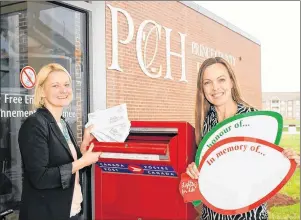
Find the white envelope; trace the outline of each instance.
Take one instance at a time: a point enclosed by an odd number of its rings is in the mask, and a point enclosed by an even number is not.
[[[129,134],[131,124],[128,118],[126,104],[122,104],[117,106],[103,110],[98,110],[92,113],[88,113],[88,123],[84,126],[87,127],[93,124],[94,126],[92,132],[91,132],[99,142],[124,142]]]

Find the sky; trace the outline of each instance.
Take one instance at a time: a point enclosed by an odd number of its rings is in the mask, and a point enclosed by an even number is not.
[[[227,1],[223,2],[219,1],[193,1],[196,3],[257,39],[261,44],[261,66],[262,92],[300,92],[300,1],[274,1],[270,2],[264,1]]]

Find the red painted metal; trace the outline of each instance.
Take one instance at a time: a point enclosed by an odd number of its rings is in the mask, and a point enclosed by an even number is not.
[[[129,142],[121,143],[98,142],[97,140],[93,140],[94,146],[94,151],[103,152],[133,153],[146,154],[152,154],[165,155],[167,152],[168,144],[164,144],[158,143],[157,144],[153,143],[137,143],[133,142],[133,143]]]
[[[158,130],[166,128],[175,128],[178,130],[176,134],[149,134],[151,133],[144,134],[143,131],[139,134],[130,134],[125,143],[95,143],[95,150],[106,150],[109,152],[127,152],[124,149],[126,144],[132,150],[131,153],[148,154],[158,154],[163,153],[163,148],[168,155],[167,159],[158,161],[138,160],[121,159],[101,158],[100,161],[104,163],[128,164],[128,169],[130,173],[123,173],[105,172],[95,164],[94,174],[92,180],[94,183],[94,219],[99,220],[109,219],[120,220],[156,220],[179,219],[177,220],[195,219],[197,215],[196,211],[191,203],[184,203],[183,198],[179,192],[180,174],[186,171],[186,166],[194,160],[196,148],[194,138],[194,129],[188,122],[177,122],[131,121],[131,128],[159,128]],[[155,176],[143,174],[143,169],[141,169],[141,164],[147,164],[151,166],[160,173],[165,166],[172,167],[178,176]]]

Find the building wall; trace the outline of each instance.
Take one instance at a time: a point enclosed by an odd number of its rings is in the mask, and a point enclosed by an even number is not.
[[[250,40],[214,21],[183,4],[175,1],[161,2],[148,1],[132,2],[115,2],[107,1],[106,6],[106,44],[107,86],[107,108],[126,102],[130,120],[170,120],[187,121],[194,125],[194,111],[196,86],[198,67],[206,58],[192,52],[192,42],[220,51],[225,54],[232,55],[235,60],[235,65],[233,60],[232,65],[237,76],[245,100],[256,107],[261,109],[261,83],[260,60],[260,46]],[[156,39],[156,29],[154,29],[147,41],[146,58],[146,63],[150,63],[153,56],[155,61],[146,69],[154,76],[158,71],[161,64],[163,74],[158,78],[151,78],[144,73],[138,63],[136,45],[138,28],[144,20],[152,20],[161,26],[161,37],[158,41],[158,49],[155,57]],[[126,40],[130,29],[127,21],[132,20],[134,27],[134,36],[127,44],[118,43],[118,62],[122,72],[112,68],[112,60],[113,54],[112,25],[117,24],[111,19],[114,14],[109,6],[125,10],[132,19],[127,18],[124,14],[118,12],[118,40]],[[181,38],[179,32],[185,34],[185,69],[187,82],[181,81],[182,73],[182,59],[172,55],[170,61],[172,79],[164,79],[167,69],[166,44],[167,32],[162,26],[171,29],[170,42],[171,51],[181,54]],[[143,29],[146,37],[154,25],[149,25]],[[142,44],[143,49],[145,45],[145,40]],[[213,52],[209,49],[209,55]]]
[[[265,92],[264,94],[263,92],[262,105],[264,110],[268,110],[275,111],[279,113],[283,116],[284,119],[293,119],[300,120],[300,92]]]

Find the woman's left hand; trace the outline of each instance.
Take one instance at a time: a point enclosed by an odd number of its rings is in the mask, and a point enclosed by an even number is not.
[[[291,159],[295,161],[297,165],[297,167],[300,167],[300,155],[295,152],[294,150],[290,149],[284,149],[282,153],[283,155],[289,159]]]
[[[90,127],[85,128],[83,137],[83,141],[82,141],[80,149],[82,154],[86,152],[87,150],[87,145],[88,147],[90,143],[94,138],[95,137],[91,134],[93,127],[93,125],[88,126]]]

